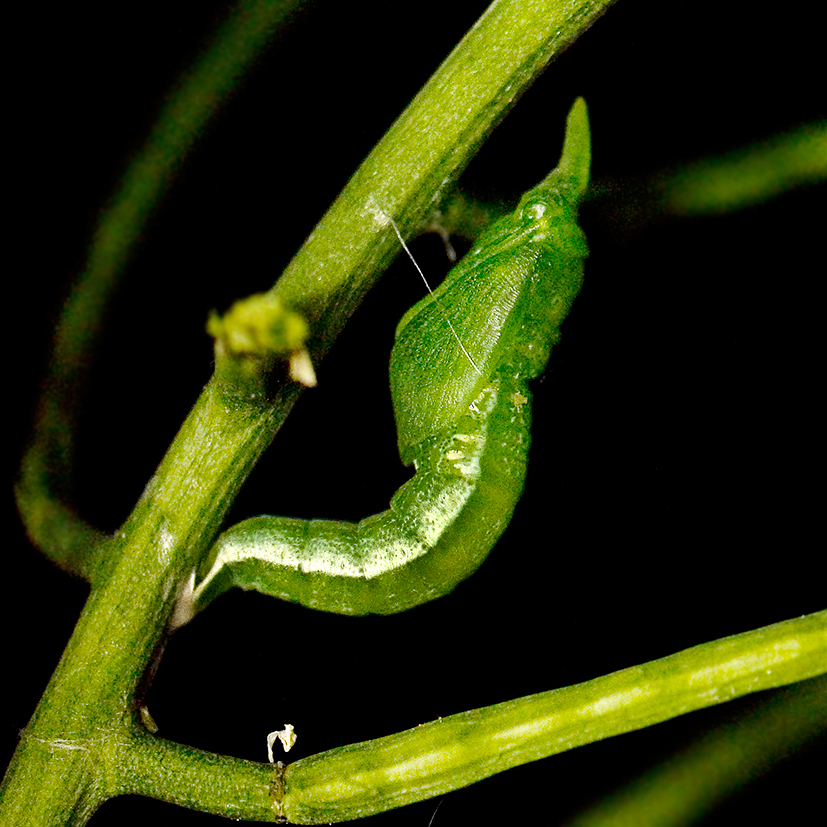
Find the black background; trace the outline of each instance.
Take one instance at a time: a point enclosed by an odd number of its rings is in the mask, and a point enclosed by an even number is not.
[[[147,701],[163,736],[212,750],[264,761],[266,733],[290,721],[299,734],[294,757],[391,732],[448,714],[588,679],[713,639],[824,608],[823,521],[823,308],[825,188],[801,190],[730,216],[623,228],[605,202],[582,211],[592,251],[584,286],[545,376],[535,384],[533,444],[526,492],[511,526],[480,571],[448,597],[395,618],[330,617],[247,593],[229,594],[173,637]],[[422,2],[406,8],[361,1],[311,3],[265,54],[199,143],[146,232],[111,316],[83,426],[77,503],[87,517],[111,531],[124,519],[211,371],[211,348],[203,329],[208,310],[270,286],[353,170],[487,4]],[[25,441],[60,299],[82,262],[96,217],[149,128],[166,92],[228,10],[228,2],[45,3],[4,16],[7,45],[5,311],[6,494],[2,616],[5,641],[1,751],[9,758],[81,610],[88,589],[37,555],[18,524],[9,487]],[[606,15],[528,91],[471,164],[462,183],[482,197],[515,198],[557,162],[566,110],[576,95],[586,96],[592,120],[595,180],[639,175],[743,145],[826,115],[823,27],[810,18],[763,17],[742,4],[624,1]],[[382,509],[406,475],[397,458],[386,369],[395,323],[422,291],[409,263],[399,257],[319,370],[319,388],[307,393],[238,498],[233,519],[264,512],[354,520]],[[554,824],[753,702],[749,699],[508,772],[445,798],[433,825],[494,822]],[[802,820],[816,804],[824,740],[714,813],[704,822]],[[225,822],[136,797],[111,801],[93,818],[101,826],[161,819],[183,827]],[[373,818],[372,825],[428,825],[435,801]],[[439,239],[423,238],[413,250],[434,279],[447,268]]]

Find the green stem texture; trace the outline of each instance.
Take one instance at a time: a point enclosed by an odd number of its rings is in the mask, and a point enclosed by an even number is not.
[[[3,824],[83,824],[100,803],[124,788],[106,757],[108,746],[131,738],[142,677],[162,639],[188,576],[213,539],[240,485],[287,415],[299,393],[296,385],[286,384],[272,397],[229,388],[214,379],[199,399],[106,558],[93,560],[88,554],[90,534],[82,524],[65,535],[81,539],[70,553],[52,550],[58,560],[89,577],[93,591],[38,708],[25,731],[0,790]],[[494,4],[455,50],[362,167],[288,269],[275,291],[290,305],[299,307],[312,323],[310,351],[317,359],[326,349],[399,246],[386,218],[393,216],[408,235],[418,227],[516,97],[550,60],[606,9],[610,0],[504,0]],[[147,149],[131,167],[95,238],[88,271],[69,300],[60,327],[34,456],[33,488],[20,500],[55,496],[48,486],[52,456],[60,473],[70,471],[73,418],[60,407],[70,408],[80,368],[90,352],[106,299],[149,211],[211,109],[212,100],[187,84],[192,97],[160,120]],[[216,789],[226,789],[225,812],[237,818],[258,818],[258,803],[247,812],[239,802],[248,795],[216,777]],[[261,42],[254,36],[218,74],[224,90],[232,85],[240,68]],[[191,806],[219,810],[213,795],[188,799]],[[276,6],[251,0],[241,5],[241,19],[250,10]],[[72,520],[70,512],[57,510],[50,515]],[[158,780],[157,797],[164,797],[163,780]],[[42,534],[47,540],[59,533],[49,529]],[[213,765],[217,775],[226,768],[219,762]]]

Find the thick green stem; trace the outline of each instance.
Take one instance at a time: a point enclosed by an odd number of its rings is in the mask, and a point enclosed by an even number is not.
[[[198,401],[106,559],[80,568],[93,582],[93,592],[43,698],[26,731],[2,787],[2,811],[7,824],[82,824],[103,800],[122,788],[97,759],[108,738],[123,740],[131,730],[137,686],[165,631],[181,585],[213,538],[238,489],[290,409],[299,392],[294,385],[284,387],[273,403],[263,404],[213,381]],[[447,185],[467,163],[485,135],[552,56],[566,46],[609,5],[609,0],[504,0],[493,5],[362,166],[343,195],[291,265],[276,291],[292,305],[300,305],[312,322],[313,354],[323,353],[398,246],[386,218],[394,216],[406,232],[419,227]],[[77,368],[91,341],[86,325],[97,326],[98,308],[142,220],[189,141],[174,137],[175,149],[152,162],[146,179],[129,174],[109,229],[99,235],[91,258],[102,283],[92,291],[70,299],[59,338],[52,392],[73,388]],[[60,434],[72,422],[58,418],[44,424],[65,468],[71,448]],[[239,812],[233,799],[227,799],[226,812]]]
[[[160,799],[175,804],[239,820],[274,822],[281,813],[273,792],[279,790],[280,765],[258,763],[210,753],[157,738],[137,728],[131,738],[109,752],[113,770],[117,775],[117,794],[138,794]]]
[[[241,484],[299,393],[295,386],[286,386],[277,406],[245,401],[213,381],[193,409],[119,537],[119,561],[107,583],[93,591],[42,700],[26,730],[3,785],[3,816],[8,824],[63,824],[72,812],[73,823],[82,824],[101,801],[117,792],[101,775],[97,756],[111,738],[123,739],[131,729],[138,685],[166,628],[181,585],[213,537]],[[80,799],[84,804],[83,811],[74,812]]]
[[[490,6],[365,160],[273,288],[289,305],[301,307],[313,323],[316,341],[311,349],[315,357],[324,353],[365,294],[399,250],[399,242],[387,219],[392,218],[405,238],[419,231],[433,216],[437,206],[486,137],[545,65],[575,40],[610,6],[613,0],[502,0]]]

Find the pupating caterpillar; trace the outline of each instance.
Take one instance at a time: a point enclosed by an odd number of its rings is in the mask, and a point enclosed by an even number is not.
[[[527,382],[542,373],[562,323],[581,285],[587,243],[575,217],[587,185],[590,165],[590,134],[585,102],[578,98],[569,113],[562,157],[555,171],[521,198],[515,211],[491,225],[435,291],[409,310],[399,323],[390,359],[390,382],[401,459],[417,471],[393,496],[388,510],[355,523],[263,516],[243,521],[222,534],[201,566],[192,599],[196,611],[233,586],[252,589],[321,610],[348,614],[395,613],[446,594],[478,568],[508,524],[524,485],[529,439],[531,394]]]

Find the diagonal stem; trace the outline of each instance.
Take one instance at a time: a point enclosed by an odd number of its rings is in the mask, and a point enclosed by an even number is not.
[[[119,536],[108,563],[90,563],[86,573],[93,583],[92,594],[36,712],[26,730],[2,786],[3,817],[13,824],[83,824],[101,802],[120,789],[95,758],[92,746],[108,740],[122,741],[132,725],[141,677],[166,628],[183,582],[210,544],[243,480],[284,420],[299,394],[296,385],[285,385],[272,397],[251,395],[214,379],[202,394]],[[503,0],[493,6],[445,63],[355,175],[349,187],[290,266],[276,291],[290,305],[298,305],[313,322],[314,356],[323,354],[397,246],[384,217],[393,216],[407,233],[419,226],[448,182],[456,176],[512,102],[548,62],[607,8],[610,0]],[[84,329],[86,311],[71,300],[54,365],[59,382],[69,383],[79,355],[87,352],[92,340]],[[127,245],[119,248],[115,235],[100,248],[102,288],[83,299],[94,308],[109,289],[118,258],[134,242],[135,224],[146,217],[134,204],[124,204],[118,231],[125,234]],[[468,102],[446,119],[446,103],[460,90]],[[139,181],[133,183],[144,205],[152,203]],[[62,429],[67,423],[53,420],[40,427]],[[61,450],[71,447],[48,435]]]

